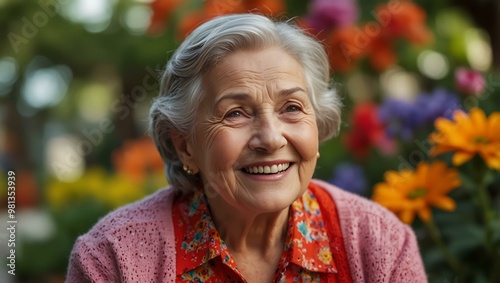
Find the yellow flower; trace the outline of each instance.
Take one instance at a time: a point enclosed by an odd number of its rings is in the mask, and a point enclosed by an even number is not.
[[[49,204],[53,207],[59,208],[63,206],[64,206],[69,198],[70,193],[68,189],[69,187],[64,184],[65,183],[59,182],[51,182],[51,183],[46,190],[46,198]]]
[[[55,208],[60,208],[91,199],[103,204],[112,209],[137,200],[167,185],[163,174],[157,173],[151,173],[145,176],[142,180],[138,181],[123,174],[113,174],[100,167],[91,167],[79,178],[70,183],[58,180],[51,180],[46,191],[46,198],[51,206]]]
[[[103,193],[102,197],[102,201],[114,209],[120,206],[140,199],[145,196],[142,187],[143,185],[140,183],[131,182],[131,180],[126,177],[122,175],[110,175],[107,180],[107,187]]]
[[[448,152],[454,152],[452,159],[453,164],[457,166],[467,162],[477,154],[479,154],[489,167],[493,169],[500,170],[500,112],[494,112],[487,118],[484,112],[480,108],[475,108],[471,110],[469,115],[460,111],[454,112],[454,121],[443,118],[436,119],[435,126],[437,131],[431,134],[429,138],[434,145],[430,152],[431,157]]]
[[[453,211],[456,205],[453,199],[447,196],[447,193],[461,185],[457,169],[452,168],[448,169],[445,163],[440,160],[430,164],[424,162],[420,163],[414,171],[406,169],[400,172],[392,171],[388,171],[385,175],[385,182],[376,184],[374,190],[373,200],[395,213],[402,221],[408,224],[412,223],[417,212],[422,221],[427,222],[432,218],[430,207],[432,206],[449,211]]]
[[[325,264],[331,264],[332,259],[333,257],[329,247],[324,247],[319,251],[318,258]]]

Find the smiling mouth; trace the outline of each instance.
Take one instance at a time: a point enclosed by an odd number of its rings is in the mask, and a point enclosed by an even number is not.
[[[281,163],[283,164],[279,164],[270,166],[254,166],[240,169],[244,172],[251,174],[275,174],[283,172],[287,170],[292,164],[293,163]]]

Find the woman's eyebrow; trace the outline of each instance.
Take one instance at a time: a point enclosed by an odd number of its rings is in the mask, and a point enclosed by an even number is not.
[[[280,91],[279,94],[280,97],[287,96],[288,96],[297,92],[302,92],[306,94],[307,92],[303,89],[300,87],[293,87],[295,88],[285,89]]]
[[[224,96],[218,98],[214,104],[216,106],[225,100],[232,100],[241,101],[248,100],[249,98],[249,94],[245,93],[229,93],[229,94],[222,95]],[[285,97],[293,94],[297,92],[302,92],[306,95],[306,91],[300,87],[296,87],[282,90],[277,94],[281,97]]]
[[[230,94],[223,95],[223,96],[218,98],[214,104],[216,106],[225,100],[232,100],[243,101],[248,99],[249,98],[249,94],[245,93],[228,93]]]

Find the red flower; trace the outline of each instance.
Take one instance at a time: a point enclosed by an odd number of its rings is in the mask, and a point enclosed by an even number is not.
[[[371,103],[362,103],[364,104],[359,104],[355,107],[350,120],[351,131],[344,135],[343,141],[347,148],[358,158],[365,158],[369,152],[370,149],[375,146],[380,150],[385,152],[389,152],[393,151],[394,145],[391,140],[388,139],[385,134],[385,129],[379,118],[377,106]]]

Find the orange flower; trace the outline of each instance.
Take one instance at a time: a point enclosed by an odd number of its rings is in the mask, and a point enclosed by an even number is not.
[[[178,25],[177,31],[177,35],[178,39],[182,41],[183,40],[197,27],[207,20],[208,18],[204,12],[202,11],[197,11],[185,15],[181,20]]]
[[[421,45],[429,43],[432,38],[432,34],[427,27],[425,22],[426,16],[425,11],[417,5],[408,1],[398,2],[399,7],[390,9],[392,4],[381,5],[377,8],[376,13],[380,27],[380,31],[370,40],[370,63],[376,69],[382,71],[394,64],[397,60],[395,49],[396,42],[400,38],[405,38],[410,42],[414,44]],[[368,23],[363,29],[369,35],[370,26],[374,23]]]
[[[397,56],[393,46],[390,42],[386,41],[379,37],[378,38],[374,38],[371,44],[370,57],[370,64],[377,70],[381,70],[381,71],[386,69],[392,65],[397,62]]]
[[[393,3],[378,6],[375,15],[376,21],[371,21],[358,26],[350,26],[338,28],[331,31],[328,35],[324,36],[331,66],[335,71],[346,72],[352,70],[360,59],[368,57],[370,63],[374,69],[382,71],[397,62],[397,56],[395,48],[399,39],[403,38],[414,44],[420,45],[429,43],[432,38],[432,34],[426,25],[426,15],[424,10],[417,5],[409,1],[390,1]]]
[[[181,0],[156,0],[151,3],[151,9],[153,13],[150,26],[149,27],[149,32],[156,33],[160,32],[163,28],[165,23],[168,19],[170,15],[174,10],[178,8],[183,1]]]
[[[206,14],[208,18],[212,18],[220,15],[236,13],[242,13],[246,12],[243,4],[244,0],[207,0],[203,8],[203,12]]]
[[[163,162],[153,142],[150,138],[142,138],[135,140],[125,142],[123,146],[113,152],[112,159],[114,166],[119,173],[130,178],[135,181],[141,181],[149,174],[155,172],[161,172],[163,169]]]
[[[261,0],[207,0],[203,8],[205,12],[210,18],[213,17],[226,14],[242,13],[257,12],[267,16],[272,16],[284,11],[285,9],[285,4],[283,0],[265,0],[267,1]]]
[[[357,62],[364,56],[365,56],[368,50],[368,40],[360,41],[361,36],[359,35],[363,33],[357,26],[346,26],[338,29],[332,32],[326,43],[327,47],[329,60],[331,67],[334,71],[346,72],[349,71],[356,66]]]
[[[246,13],[254,12],[268,16],[272,16],[284,11],[285,9],[285,2],[281,0],[263,1],[265,0],[206,0],[201,10],[197,11],[189,11],[186,15],[182,17],[178,27],[177,35],[182,40],[192,31],[198,26],[204,22],[210,19],[218,16],[227,14]]]
[[[426,14],[424,10],[415,3],[408,1],[399,1],[399,7],[389,7],[393,4],[387,4],[379,6],[376,13],[381,20],[385,17],[390,19],[386,22],[382,22],[382,33],[391,34],[391,37],[404,37],[414,44],[426,44],[432,39],[432,35],[426,24]],[[388,25],[385,28],[384,25]]]
[[[431,157],[448,152],[454,152],[452,160],[453,164],[457,166],[467,162],[477,154],[486,162],[487,166],[493,169],[500,170],[500,112],[494,112],[487,118],[484,112],[480,108],[475,108],[471,110],[469,115],[461,111],[456,111],[453,116],[454,121],[443,118],[437,119],[435,123],[436,131],[430,135],[430,140],[434,145],[430,152]]]
[[[427,222],[431,219],[432,215],[430,208],[432,206],[449,211],[453,211],[456,205],[453,199],[445,195],[450,191],[461,185],[458,172],[455,168],[448,169],[445,163],[441,161],[437,161],[431,164],[423,162],[418,165],[415,171],[406,169],[399,172],[394,171],[390,171],[385,174],[385,182],[376,184],[374,190],[373,200],[395,213],[404,223],[411,224],[417,213],[422,221]]]
[[[247,1],[239,0],[246,3],[247,12],[255,9],[267,16],[274,16],[285,11],[285,1],[281,0],[245,0]]]

